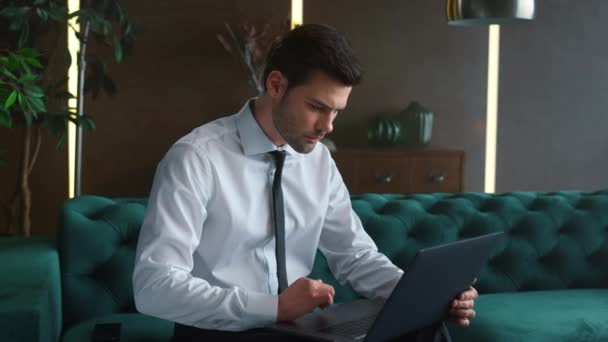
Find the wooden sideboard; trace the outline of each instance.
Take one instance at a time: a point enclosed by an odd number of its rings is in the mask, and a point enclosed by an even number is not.
[[[359,149],[357,150],[340,150],[334,153],[333,157],[349,191],[353,194],[370,192],[379,193],[415,193],[438,192],[464,192],[464,152],[457,150],[419,149]]]

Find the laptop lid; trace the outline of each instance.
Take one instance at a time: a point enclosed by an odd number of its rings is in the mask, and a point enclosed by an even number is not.
[[[439,323],[447,318],[450,303],[456,296],[469,287],[483,266],[502,237],[503,232],[497,232],[419,250],[385,304],[368,333],[365,341],[384,341],[426,327]]]

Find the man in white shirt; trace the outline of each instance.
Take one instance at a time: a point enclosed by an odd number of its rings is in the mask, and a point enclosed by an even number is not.
[[[140,312],[176,322],[175,340],[186,341],[218,338],[224,340],[283,339],[275,333],[258,329],[278,321],[293,320],[318,308],[333,304],[334,289],[321,281],[307,278],[312,269],[317,248],[324,254],[335,277],[342,283],[348,282],[359,293],[369,298],[388,296],[403,273],[379,252],[352,209],[349,194],[327,148],[318,141],[333,130],[332,124],[339,111],[346,107],[351,88],[361,80],[360,67],[346,38],[334,29],[321,25],[303,25],[290,32],[270,49],[264,76],[265,92],[259,97],[248,101],[237,114],[219,119],[197,128],[174,144],[158,165],[138,243],[133,280],[136,307]],[[477,292],[472,287],[454,300],[449,319],[466,327],[475,314],[473,307]],[[404,307],[404,314],[416,312]]]

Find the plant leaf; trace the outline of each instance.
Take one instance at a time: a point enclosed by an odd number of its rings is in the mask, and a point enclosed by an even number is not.
[[[41,8],[36,8],[36,14],[41,18],[43,22],[47,22],[49,16],[47,11]]]
[[[24,60],[30,65],[39,68],[43,68],[43,65],[35,58],[28,57]]]
[[[0,16],[9,17],[14,17],[17,11],[17,8],[15,7],[7,7],[0,11]]]
[[[19,37],[18,46],[20,48],[26,46],[29,39],[30,26],[28,22],[26,22],[28,21],[24,22],[21,29],[21,33]]]
[[[44,112],[46,111],[46,107],[44,103],[41,98],[33,97],[32,97],[28,99],[29,104],[32,106],[35,112]]]
[[[58,150],[62,149],[65,144],[65,134],[60,134],[58,138],[58,140],[55,146],[55,149]]]
[[[33,74],[31,68],[30,68],[25,60],[26,59],[21,59],[21,64],[24,70],[26,75],[30,75]]]
[[[45,95],[41,88],[40,87],[31,85],[32,86],[25,86],[24,89],[30,96],[39,98],[44,96]]]
[[[17,77],[7,69],[5,67],[2,71],[3,74],[12,79],[16,81],[17,81]]]
[[[48,12],[50,18],[56,21],[62,21],[67,20],[67,8],[65,7],[53,7],[55,8],[50,8]]]
[[[112,28],[112,26],[110,22],[104,19],[102,19],[101,23],[104,37],[109,35]]]
[[[114,55],[115,59],[118,64],[120,64],[123,58],[123,53],[122,46],[118,37],[119,36],[114,35],[113,39]]]
[[[124,30],[123,35],[126,36],[130,36],[132,32],[132,24],[130,22],[126,22],[126,24],[124,26]]]
[[[79,120],[79,124],[82,125],[83,128],[90,130],[95,130],[96,128],[95,122],[90,118],[86,116],[84,116]]]
[[[115,3],[114,1],[116,13],[118,22],[122,24],[125,20],[125,16],[126,18],[125,12],[120,3],[121,2],[116,1]]]
[[[11,93],[6,100],[4,107],[5,109],[9,109],[15,102],[17,98],[17,91],[12,91]]]
[[[19,64],[19,59],[17,55],[11,53],[8,57],[7,66],[8,69],[13,70],[17,68]]]
[[[31,48],[23,48],[16,51],[16,54],[21,55],[25,57],[35,58],[41,55],[41,54],[38,50]]]
[[[27,74],[23,74],[19,79],[20,82],[24,83],[31,82],[35,81],[39,79],[39,76],[33,73],[25,73]],[[27,65],[24,66],[27,67]]]

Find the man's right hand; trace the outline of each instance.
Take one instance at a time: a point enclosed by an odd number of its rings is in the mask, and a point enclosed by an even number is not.
[[[320,280],[315,280],[307,278],[299,278],[279,295],[277,321],[289,321],[294,320],[312,311],[317,307],[325,308],[333,303],[333,299],[335,292],[333,287],[324,283]]]

